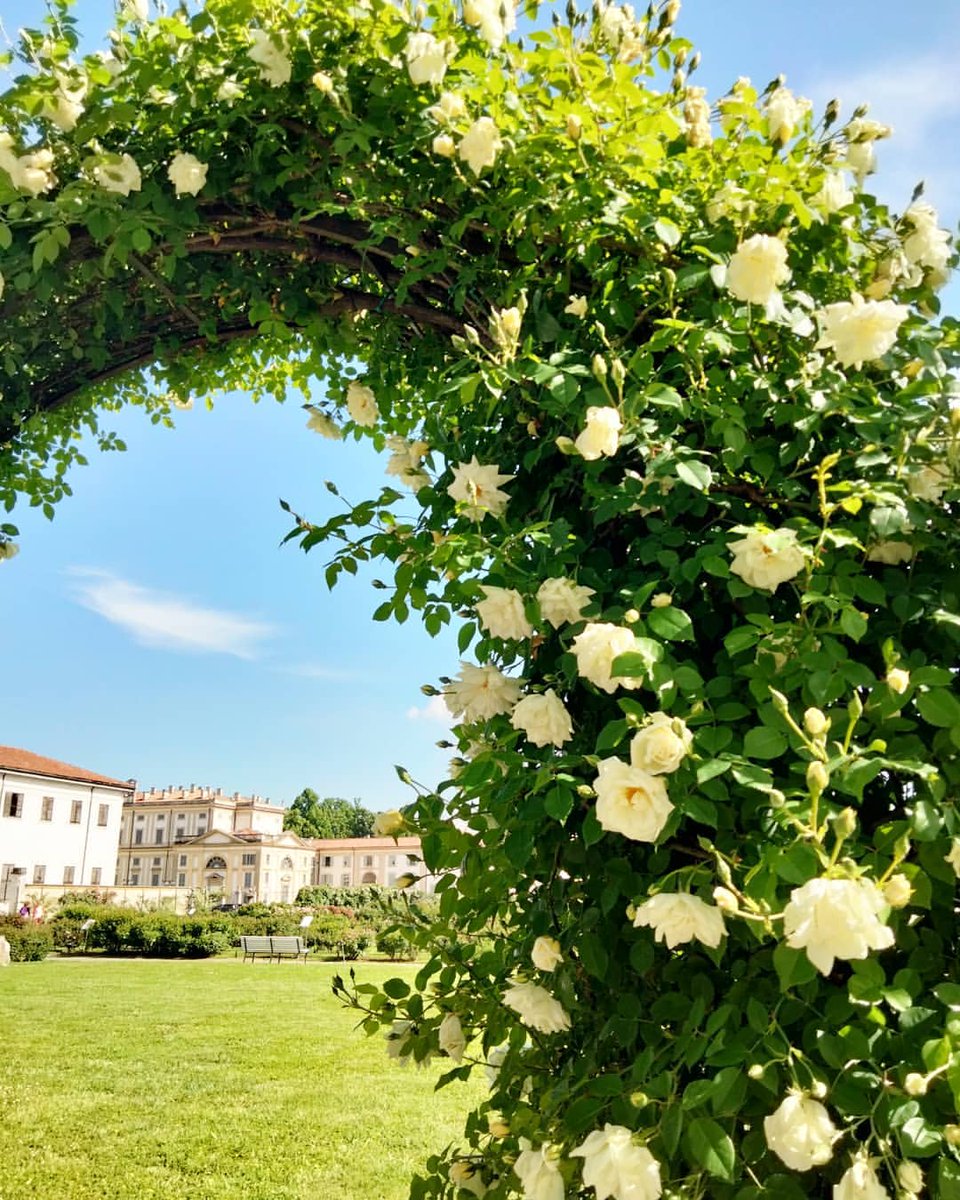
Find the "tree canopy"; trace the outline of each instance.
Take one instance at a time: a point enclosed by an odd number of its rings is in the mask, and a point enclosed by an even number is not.
[[[326,797],[321,800],[312,788],[304,788],[284,812],[284,829],[291,831],[302,837],[331,839],[369,837],[373,832],[374,814],[363,806],[359,798],[349,801],[342,798]]]
[[[919,194],[893,212],[870,193],[876,145],[889,133],[864,111],[815,113],[779,79],[759,90],[744,78],[712,103],[694,83],[695,49],[675,28],[679,5],[569,7],[549,28],[518,37],[514,4],[217,0],[150,19],[142,0],[127,0],[109,54],[73,61],[74,32],[65,7],[19,48],[26,69],[0,100],[0,334],[2,493],[51,506],[62,493],[78,430],[118,403],[143,403],[158,421],[196,388],[245,386],[256,395],[303,388],[315,432],[388,447],[394,486],[318,525],[298,513],[289,537],[306,549],[327,545],[329,585],[371,557],[384,562],[378,620],[421,617],[430,633],[455,622],[463,661],[432,686],[455,716],[456,754],[446,781],[420,788],[391,825],[420,835],[426,868],[439,875],[439,915],[413,932],[428,957],[413,983],[337,982],[400,1065],[443,1059],[447,1084],[485,1066],[491,1091],[466,1121],[462,1144],[438,1152],[412,1182],[412,1196],[735,1200],[960,1194],[960,973],[955,895],[960,866],[960,762],[957,322],[938,318],[937,291],[956,259],[951,238]]]

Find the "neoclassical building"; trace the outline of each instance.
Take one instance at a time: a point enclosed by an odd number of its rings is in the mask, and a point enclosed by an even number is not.
[[[15,911],[21,901],[45,886],[70,889],[74,887],[111,887],[115,884],[116,851],[124,802],[133,795],[134,781],[117,779],[22,749],[4,746],[0,748],[0,911]]]

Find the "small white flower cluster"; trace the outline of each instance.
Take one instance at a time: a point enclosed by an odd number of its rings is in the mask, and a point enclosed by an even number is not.
[[[483,39],[492,49],[499,50],[508,34],[516,27],[516,18],[517,0],[464,0],[463,15],[466,24],[476,28]]]
[[[52,170],[54,159],[52,151],[45,148],[20,156],[13,151],[13,137],[6,131],[0,131],[0,168],[9,176],[12,186],[18,190],[27,192],[33,196],[38,196],[52,188],[55,184],[56,180]]]
[[[429,476],[422,468],[422,462],[429,450],[429,444],[421,440],[410,441],[398,436],[391,436],[386,439],[386,446],[392,452],[386,468],[387,474],[399,478],[402,483],[415,493],[425,487],[429,487],[432,482]]]
[[[656,841],[673,811],[663,776],[675,772],[689,753],[693,737],[682,720],[659,711],[649,716],[645,725],[631,740],[629,763],[614,757],[599,760],[594,787],[597,799],[595,813],[601,827],[635,841],[652,843]],[[645,910],[655,914],[659,904]]]
[[[662,1194],[659,1164],[648,1149],[636,1141],[633,1131],[625,1127],[608,1123],[601,1129],[593,1130],[581,1144],[570,1152],[570,1158],[582,1158],[583,1187],[594,1189],[597,1200],[657,1200]],[[520,1138],[521,1152],[512,1168],[522,1184],[524,1200],[562,1200],[566,1193],[563,1176],[559,1168],[560,1149],[547,1142],[535,1148],[526,1138]]]

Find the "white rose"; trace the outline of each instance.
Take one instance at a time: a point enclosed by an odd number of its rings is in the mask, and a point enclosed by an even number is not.
[[[750,203],[749,194],[745,189],[728,181],[715,193],[707,203],[706,210],[707,219],[712,223],[717,223],[720,219],[743,212]]]
[[[832,1200],[891,1200],[889,1192],[882,1186],[870,1161],[859,1154],[832,1190]]]
[[[914,891],[909,880],[905,875],[899,873],[890,877],[884,885],[883,890],[883,898],[889,906],[895,909],[904,907],[909,903]]]
[[[854,202],[855,195],[848,185],[843,171],[833,171],[826,174],[819,190],[811,199],[811,205],[826,215],[830,215],[848,207]]]
[[[52,170],[54,159],[51,150],[44,149],[19,157],[11,151],[12,140],[9,134],[4,134],[0,146],[0,166],[10,177],[12,185],[19,190],[26,191],[35,197],[51,189],[56,181]]]
[[[498,489],[500,485],[513,479],[513,475],[501,474],[496,465],[481,465],[474,455],[469,463],[462,463],[452,468],[454,480],[447,489],[447,495],[464,506],[461,511],[470,519],[481,521],[485,515],[499,516],[505,510],[510,495]]]
[[[570,1018],[559,1002],[545,989],[539,985],[527,982],[518,982],[511,985],[503,994],[503,1000],[506,1006],[517,1012],[522,1023],[528,1027],[544,1033],[560,1032],[570,1028]]]
[[[901,563],[910,561],[914,555],[914,548],[909,542],[893,540],[885,540],[873,544],[868,548],[866,556],[867,561],[882,563],[888,565],[897,565]]]
[[[216,94],[217,99],[224,102],[231,103],[243,95],[243,91],[234,78],[226,78],[220,85]]]
[[[947,230],[938,228],[938,217],[936,211],[928,204],[917,202],[910,206],[904,215],[904,220],[908,221],[912,227],[912,231],[903,241],[903,250],[908,262],[938,272],[944,272],[952,253],[950,242],[950,235]]]
[[[208,165],[201,162],[191,153],[177,153],[168,165],[168,176],[173,184],[177,195],[185,194],[196,195],[205,186],[208,169]]]
[[[593,784],[597,797],[595,813],[601,827],[636,841],[654,843],[659,836],[673,810],[663,778],[652,775],[617,758],[607,758],[598,763],[598,774]]]
[[[720,907],[708,905],[697,897],[684,893],[663,893],[652,897],[637,907],[633,923],[635,927],[649,927],[653,929],[655,940],[663,942],[670,949],[695,939],[712,948],[717,948],[726,931]]]
[[[534,1149],[526,1138],[520,1138],[521,1152],[514,1163],[513,1170],[520,1180],[523,1190],[523,1200],[564,1200],[565,1192],[564,1179],[558,1168],[549,1142]]]
[[[571,1157],[583,1157],[583,1186],[595,1188],[597,1200],[606,1200],[609,1196],[617,1200],[658,1200],[662,1193],[659,1164],[646,1147],[635,1144],[632,1131],[624,1126],[606,1124],[603,1129],[591,1132],[580,1146],[570,1152]]]
[[[464,100],[459,94],[445,91],[441,95],[437,104],[427,108],[426,112],[429,117],[435,121],[442,124],[453,122],[466,114],[466,106]]]
[[[895,944],[893,931],[878,916],[886,907],[886,901],[875,883],[867,879],[838,879],[816,878],[793,890],[784,912],[784,931],[788,945],[795,949],[804,949],[813,965],[825,976],[831,972],[835,959],[849,960],[866,958],[871,950],[885,949]]]
[[[462,663],[457,679],[450,683],[444,691],[444,700],[452,716],[462,716],[468,722],[487,719],[510,711],[521,697],[522,680],[506,676],[491,664],[480,666]]]
[[[456,1188],[462,1189],[479,1198],[484,1197],[489,1189],[483,1180],[479,1166],[464,1160],[458,1160],[450,1164],[448,1172],[448,1178],[451,1184]]]
[[[456,146],[453,138],[446,134],[441,134],[434,137],[432,141],[432,149],[435,154],[442,157],[453,157],[456,150]]]
[[[619,433],[623,423],[616,407],[594,407],[587,408],[585,427],[574,443],[576,449],[584,459],[592,461],[604,456],[612,456],[616,454],[619,446]]]
[[[590,623],[572,642],[572,649],[577,661],[578,674],[610,695],[622,686],[627,689],[637,689],[642,682],[639,678],[615,677],[611,675],[612,662],[621,655],[636,650],[636,641],[632,631],[609,623]]]
[[[403,814],[397,810],[390,810],[375,814],[372,830],[374,836],[383,837],[396,837],[405,824]]]
[[[307,428],[330,440],[341,440],[342,432],[332,418],[315,406],[307,405],[306,410],[310,414],[307,424]]]
[[[436,85],[441,83],[445,75],[449,61],[453,58],[456,52],[456,45],[449,39],[439,40],[427,32],[419,32],[409,35],[405,52],[410,79],[416,85],[429,84]]]
[[[546,579],[537,590],[537,599],[543,618],[556,629],[565,623],[575,623],[581,619],[582,610],[586,607],[595,593],[593,589],[579,585],[564,577]]]
[[[791,273],[787,263],[787,249],[778,238],[762,234],[756,234],[740,244],[728,263],[725,278],[725,286],[736,299],[759,305],[768,306],[779,298],[779,286],[789,280]]]
[[[920,1194],[924,1186],[924,1174],[918,1164],[912,1161],[904,1161],[897,1168],[897,1179],[900,1187],[910,1195]]]
[[[692,743],[692,735],[680,718],[673,718],[663,712],[655,712],[648,717],[644,726],[632,739],[630,753],[632,765],[654,775],[666,774],[676,771],[689,751]]]
[[[325,72],[321,71],[317,71],[312,75],[311,80],[312,84],[321,94],[328,95],[333,94],[335,87],[334,82],[331,76]]]
[[[531,953],[531,958],[535,967],[543,971],[552,972],[563,960],[558,941],[552,937],[540,936],[535,941]]]
[[[808,98],[796,97],[787,87],[779,86],[771,93],[767,100],[765,113],[768,125],[768,135],[771,141],[783,144],[792,138],[797,126],[812,106]]]
[[[441,1022],[438,1032],[438,1041],[439,1049],[448,1054],[455,1062],[461,1062],[467,1041],[462,1029],[461,1022],[456,1014],[447,1013]]]
[[[712,138],[710,123],[711,112],[709,104],[705,98],[706,88],[690,86],[686,89],[683,113],[685,128],[685,136],[688,144],[695,148],[710,146]]]
[[[83,102],[87,91],[86,81],[82,81],[78,86],[71,87],[68,80],[61,78],[56,94],[44,103],[41,114],[63,131],[68,132],[73,130],[84,110]]]
[[[753,530],[740,540],[730,543],[729,548],[733,555],[730,571],[743,579],[748,586],[775,592],[780,584],[794,578],[802,569],[806,560],[804,552],[797,542],[797,535],[792,529],[783,528],[771,531]]]
[[[657,593],[652,596],[650,602],[651,608],[662,608],[672,606],[672,595],[669,593]]]
[[[902,695],[906,692],[910,685],[910,673],[902,668],[891,668],[888,672],[885,678],[886,685],[896,694]]]
[[[911,494],[923,501],[937,503],[941,500],[943,493],[950,484],[952,476],[948,467],[944,464],[933,463],[922,467],[910,473],[907,478],[907,486]]]
[[[128,20],[144,23],[148,20],[149,10],[147,0],[124,0],[121,10],[124,17]]]
[[[588,304],[585,296],[581,295],[571,295],[568,303],[563,311],[566,314],[572,315],[580,319],[586,317],[588,310]]]
[[[288,44],[285,34],[273,34],[261,29],[249,30],[252,46],[248,52],[250,59],[260,67],[260,78],[275,87],[289,82],[292,72],[292,65],[288,55]]]
[[[490,1090],[496,1087],[501,1067],[509,1052],[509,1046],[506,1042],[489,1049],[486,1058],[485,1073]]]
[[[496,125],[490,117],[481,117],[472,124],[459,143],[458,151],[460,159],[468,164],[473,172],[479,176],[484,167],[492,167],[503,144]]]
[[[764,1119],[764,1131],[768,1147],[791,1169],[801,1171],[826,1164],[832,1156],[833,1144],[840,1136],[823,1104],[802,1093],[793,1092],[788,1095],[775,1112]]]
[[[422,461],[429,450],[429,444],[419,440],[412,442],[398,436],[391,436],[386,439],[386,446],[391,452],[386,469],[387,474],[398,478],[415,492],[430,484],[430,478],[422,469]]]
[[[374,392],[367,386],[352,380],[347,387],[346,402],[348,413],[355,423],[366,428],[375,426],[380,415]]]
[[[520,640],[530,638],[533,634],[533,628],[525,616],[523,598],[517,590],[485,585],[481,585],[480,589],[484,595],[484,599],[476,603],[475,608],[482,628],[492,636],[510,640]]]
[[[909,308],[889,300],[866,301],[858,294],[854,294],[849,302],[841,302],[828,305],[816,314],[820,324],[821,336],[816,348],[832,348],[840,365],[858,368],[865,362],[878,360],[895,344],[899,327],[909,314]]]
[[[390,1030],[385,1034],[386,1042],[386,1051],[389,1058],[399,1061],[405,1066],[409,1056],[402,1053],[412,1037],[413,1022],[409,1020],[395,1020]]]
[[[530,742],[537,746],[552,745],[560,747],[572,738],[573,728],[570,714],[560,699],[552,689],[542,694],[529,695],[520,700],[512,712],[511,721],[513,728],[523,731]]]
[[[106,191],[127,196],[133,191],[140,191],[142,184],[141,173],[135,161],[130,155],[125,153],[121,156],[111,155],[96,165],[93,172],[97,184]]]
[[[500,48],[507,34],[515,28],[517,0],[464,0],[463,10],[464,20],[467,24],[476,27],[482,37],[492,49],[496,50]]]

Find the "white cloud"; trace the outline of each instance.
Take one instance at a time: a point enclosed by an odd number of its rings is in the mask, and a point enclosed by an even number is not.
[[[100,570],[77,568],[69,572],[80,580],[75,588],[75,597],[79,603],[127,631],[142,645],[188,652],[229,654],[244,659],[256,658],[262,642],[277,632],[273,626],[231,612],[202,607],[175,595],[146,588]]]
[[[842,101],[841,122],[849,119],[857,106],[868,103],[870,117],[893,127],[893,138],[877,142],[878,174],[867,182],[867,190],[875,190],[899,212],[908,205],[913,186],[923,179],[930,199],[942,208],[948,224],[957,219],[957,186],[960,181],[960,160],[952,134],[960,114],[960,73],[956,69],[955,54],[932,52],[911,60],[892,60],[840,77],[823,78],[811,91],[819,110],[834,96]]]
[[[283,673],[307,678],[339,681],[354,680],[363,678],[362,673],[352,670],[329,667],[321,663],[312,663],[308,662],[295,664],[278,668]]]
[[[445,704],[442,696],[431,696],[423,706],[412,706],[406,712],[406,717],[411,720],[422,720],[435,722],[448,727],[452,724],[452,717]]]

